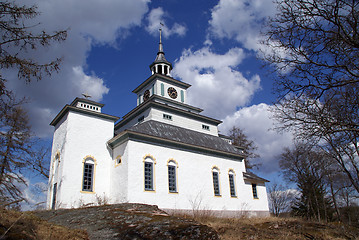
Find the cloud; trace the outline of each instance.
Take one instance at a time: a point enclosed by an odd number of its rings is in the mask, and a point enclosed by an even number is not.
[[[232,127],[235,126],[242,128],[245,132],[249,139],[253,140],[258,147],[258,152],[261,156],[259,161],[262,165],[260,171],[269,173],[279,171],[278,156],[282,151],[284,147],[290,147],[292,144],[292,134],[285,132],[281,134],[274,130],[274,121],[269,110],[270,105],[263,103],[257,105],[253,105],[249,107],[245,107],[226,117],[220,127],[221,133],[227,134]]]
[[[224,54],[217,54],[211,51],[209,47],[203,47],[202,49],[192,52],[190,49],[184,50],[180,59],[176,61],[174,69],[172,72],[173,75],[192,85],[188,92],[188,103],[201,108],[205,110],[203,114],[220,119],[234,112],[239,106],[243,106],[249,103],[254,93],[260,89],[260,76],[254,75],[248,79],[240,72],[235,69],[242,62],[245,57],[243,50],[239,48],[233,48]]]
[[[66,103],[86,92],[92,95],[92,100],[101,101],[104,95],[110,91],[105,80],[92,73],[87,73],[86,59],[94,44],[116,46],[116,39],[125,37],[130,28],[140,25],[143,18],[148,11],[148,0],[109,0],[105,1],[87,0],[64,0],[60,1],[54,0],[17,0],[17,4],[30,6],[36,4],[41,14],[33,19],[29,20],[28,24],[36,26],[31,31],[38,32],[45,30],[50,33],[54,31],[68,29],[68,37],[66,41],[61,43],[53,42],[49,48],[40,48],[21,53],[41,63],[45,63],[60,57],[64,57],[59,72],[52,74],[51,78],[46,77],[40,81],[26,85],[23,81],[18,80],[14,71],[9,70],[4,73],[8,80],[7,87],[15,91],[18,97],[26,96],[30,101],[27,106],[33,131],[40,137],[46,137],[51,136],[53,129],[48,124]]]
[[[174,35],[184,36],[185,35],[187,30],[186,27],[180,24],[176,23],[175,22],[171,28],[167,26],[165,18],[167,15],[160,6],[159,8],[152,9],[148,15],[147,19],[148,23],[146,30],[152,35],[156,36],[158,35],[158,31],[161,27],[163,29],[163,33],[164,37],[168,38],[169,36]],[[162,22],[163,26],[160,26]]]
[[[275,5],[272,0],[255,0],[251,1],[245,0],[221,0],[212,10],[209,31],[212,36],[221,39],[223,38],[234,39],[240,43],[245,49],[257,51],[260,47],[264,47],[258,42],[262,39],[260,32],[263,27],[263,23],[266,18],[275,14]]]

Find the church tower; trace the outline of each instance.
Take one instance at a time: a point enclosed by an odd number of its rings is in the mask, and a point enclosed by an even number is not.
[[[165,55],[163,48],[162,41],[162,30],[160,27],[160,37],[159,48],[156,59],[155,60],[150,66],[152,73],[153,74],[157,73],[160,74],[167,76],[171,76],[170,73],[172,69],[172,64],[166,60]]]

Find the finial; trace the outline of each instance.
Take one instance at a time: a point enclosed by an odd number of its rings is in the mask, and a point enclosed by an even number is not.
[[[160,22],[161,27],[160,28],[159,30],[160,34],[159,51],[159,52],[163,53],[162,38],[161,40],[162,30],[162,26],[164,26],[164,24]]]
[[[160,23],[161,27],[159,28],[160,34],[160,43],[162,43],[161,39],[162,27],[163,26],[165,25],[161,22]]]
[[[83,96],[87,99],[92,97],[92,96],[86,93],[82,93]]]

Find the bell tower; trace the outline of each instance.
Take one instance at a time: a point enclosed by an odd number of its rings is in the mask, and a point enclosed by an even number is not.
[[[163,48],[161,36],[162,34],[162,28],[159,29],[160,33],[160,37],[159,48],[155,61],[149,66],[151,70],[152,74],[152,75],[157,73],[163,75],[167,76],[171,76],[170,73],[172,69],[172,64],[166,60],[165,55]]]

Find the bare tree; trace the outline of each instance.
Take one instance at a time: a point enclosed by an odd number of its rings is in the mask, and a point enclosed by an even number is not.
[[[281,129],[295,131],[297,137],[315,142],[335,160],[337,169],[345,174],[359,194],[359,98],[358,94],[359,82],[359,2],[354,0],[277,0],[278,14],[269,21],[269,26],[264,43],[273,51],[263,52],[263,58],[277,74],[275,88],[278,95],[278,100],[273,109]]]
[[[48,63],[40,63],[35,61],[31,58],[27,58],[20,52],[25,52],[29,50],[35,50],[40,46],[49,46],[54,41],[62,41],[66,39],[67,35],[67,31],[57,31],[52,34],[49,34],[44,31],[37,33],[33,33],[35,26],[26,24],[26,20],[35,18],[39,13],[37,10],[36,6],[26,7],[28,6],[18,6],[14,1],[0,1],[0,27],[1,31],[0,36],[0,68],[5,69],[14,68],[18,70],[18,77],[25,80],[26,82],[30,82],[33,80],[41,80],[44,73],[49,75],[54,71],[58,71],[61,58],[58,58]],[[4,80],[0,74],[0,83],[1,95],[5,93],[5,78]]]
[[[290,190],[284,188],[282,185],[278,185],[277,183],[273,183],[268,189],[268,195],[271,212],[275,215],[273,216],[279,217],[281,213],[290,211],[290,207],[293,200],[294,195],[293,194]]]
[[[259,164],[255,163],[254,160],[260,157],[256,152],[257,148],[258,148],[253,141],[249,139],[247,135],[245,134],[243,129],[236,127],[233,126],[229,133],[229,136],[232,140],[232,144],[236,146],[243,148],[243,152],[246,156],[245,164],[247,169],[251,169],[255,167],[258,167]]]
[[[293,149],[285,148],[282,154],[280,155],[279,164],[285,179],[289,182],[295,183],[301,194],[300,198],[297,198],[292,207],[293,213],[299,216],[305,217],[309,219],[313,218],[319,220],[328,220],[332,218],[331,213],[332,209],[327,190],[326,179],[331,162],[326,153],[320,149],[317,149],[307,143],[296,143]]]
[[[17,203],[25,199],[21,190],[23,185],[27,183],[23,173],[25,169],[32,169],[44,176],[48,175],[48,170],[45,166],[47,157],[46,150],[40,148],[36,146],[36,138],[32,135],[26,111],[23,108],[24,100],[16,100],[14,93],[6,88],[6,79],[0,74],[0,198],[1,202],[6,204]],[[59,31],[49,34],[44,31],[37,33],[35,29],[39,27],[39,24],[33,25],[27,24],[27,20],[35,18],[39,14],[35,6],[30,7],[17,5],[14,1],[0,1],[0,69],[16,69],[19,79],[22,79],[29,83],[33,80],[41,80],[44,74],[49,76],[53,71],[58,71],[61,58],[58,58],[50,62],[41,63],[36,61],[30,57],[26,57],[26,52],[31,51],[35,51],[39,47],[49,46],[52,42],[65,40],[67,36],[67,31]]]

